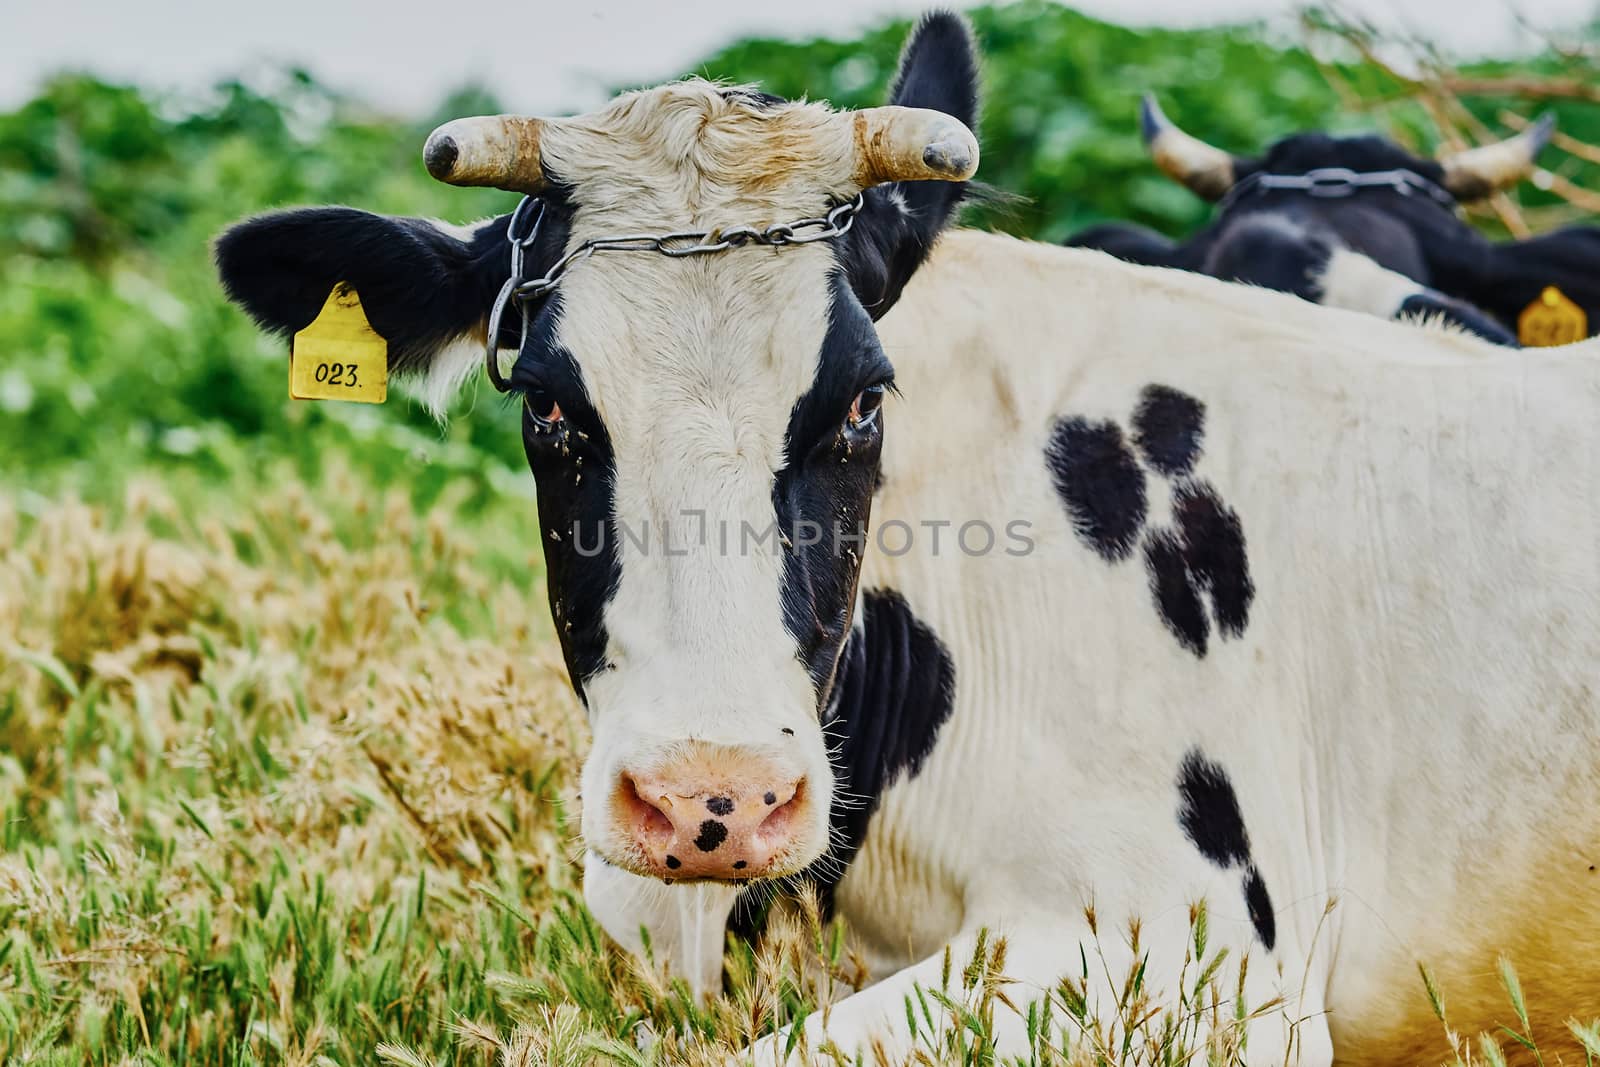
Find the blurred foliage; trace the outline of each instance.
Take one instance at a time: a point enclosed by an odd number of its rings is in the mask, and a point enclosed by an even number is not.
[[[402,484],[423,504],[447,485],[465,480],[485,494],[500,483],[528,493],[514,419],[490,390],[469,390],[461,405],[491,408],[439,428],[403,396],[381,408],[287,402],[284,345],[264,337],[220,296],[208,243],[229,222],[266,208],[309,203],[347,203],[371,210],[465,220],[510,210],[511,194],[443,187],[427,178],[418,151],[428,129],[443,118],[497,107],[486,90],[466,88],[419,121],[400,121],[333,93],[301,70],[263,82],[226,81],[200,97],[168,97],[75,75],[56,78],[21,108],[0,120],[0,475],[40,485],[69,481],[94,496],[110,492],[138,464],[191,469],[221,477],[286,456],[310,479],[330,452],[364,468],[373,489]],[[974,222],[1052,241],[1101,218],[1126,218],[1178,234],[1203,222],[1210,208],[1155,172],[1136,135],[1136,98],[1155,90],[1175,120],[1221,147],[1247,153],[1294,129],[1367,127],[1375,120],[1361,111],[1376,103],[1386,124],[1428,146],[1428,114],[1380,67],[1346,46],[1327,67],[1302,48],[1272,42],[1259,27],[1178,31],[1113,27],[1063,8],[1028,1],[971,13],[986,54],[983,179],[1021,199],[975,212]],[[746,41],[722,50],[693,72],[853,107],[881,102],[908,25],[902,21],[849,41]],[[1570,100],[1559,107],[1566,132],[1600,142],[1600,107]],[[1567,176],[1594,188],[1596,165],[1570,158]],[[1540,71],[1568,61],[1554,51],[1516,69]],[[1487,100],[1481,113],[1491,127],[1504,100]]]
[[[1175,121],[1220,146],[1245,153],[1295,129],[1349,125],[1338,112],[1338,99],[1307,51],[1270,44],[1260,27],[1194,30],[1134,29],[1107,24],[1062,7],[1031,1],[969,12],[985,56],[980,180],[1026,200],[973,216],[971,222],[1055,242],[1092,221],[1127,218],[1177,235],[1207,219],[1211,207],[1155,171],[1137,134],[1138,99],[1146,91],[1156,92]],[[891,23],[854,41],[753,39],[733,45],[694,70],[701,75],[739,82],[758,81],[768,90],[789,97],[825,98],[842,107],[865,107],[883,102],[911,21]]]

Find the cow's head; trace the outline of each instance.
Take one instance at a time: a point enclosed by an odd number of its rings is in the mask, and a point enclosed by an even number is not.
[[[550,606],[572,681],[589,712],[595,742],[582,776],[586,844],[620,867],[662,878],[741,879],[794,873],[824,852],[834,784],[820,720],[854,610],[861,547],[886,427],[879,405],[894,373],[872,323],[892,306],[957,204],[975,165],[976,58],[965,23],[951,15],[925,19],[907,46],[889,107],[848,114],[694,80],[625,95],[595,114],[556,121],[502,116],[454,121],[436,130],[425,151],[429,171],[447,182],[494,186],[541,196],[546,212],[523,274],[535,278],[590,238],[785,223],[817,216],[866,192],[848,235],[776,248],[750,246],[682,259],[649,252],[604,252],[575,264],[530,314],[525,333],[511,314],[496,339],[521,415],[526,455],[536,483]],[[506,217],[468,228],[329,207],[271,214],[240,223],[221,237],[216,255],[227,292],[266,328],[284,334],[306,326],[338,281],[356,288],[373,327],[388,340],[392,375],[415,380],[434,406],[482,366],[491,303],[510,272]]]
[[[1141,102],[1141,133],[1151,156],[1163,172],[1207,200],[1219,200],[1240,182],[1257,173],[1301,175],[1317,170],[1340,168],[1358,172],[1409,170],[1435,183],[1461,202],[1475,201],[1519,182],[1531,172],[1538,154],[1554,130],[1554,116],[1548,114],[1508,140],[1457,152],[1436,161],[1417,156],[1380,135],[1335,136],[1314,131],[1282,137],[1260,157],[1235,156],[1184,131],[1164,115],[1153,95],[1146,95]]]
[[[1229,203],[1224,212],[1278,211],[1312,219],[1382,265],[1480,307],[1514,328],[1520,313],[1548,286],[1556,286],[1587,310],[1591,333],[1600,330],[1600,227],[1572,226],[1525,240],[1490,243],[1456,213],[1448,199],[1379,186],[1350,197],[1315,197],[1292,191],[1262,192]],[[1283,137],[1260,156],[1236,156],[1190,135],[1166,117],[1152,96],[1145,96],[1141,111],[1141,131],[1153,158],[1162,171],[1207,200],[1219,200],[1257,175],[1297,175],[1339,169],[1361,173],[1411,171],[1464,204],[1510,187],[1529,175],[1554,129],[1554,116],[1548,114],[1507,140],[1454,153],[1437,160],[1421,157],[1380,136],[1339,136],[1310,132]]]

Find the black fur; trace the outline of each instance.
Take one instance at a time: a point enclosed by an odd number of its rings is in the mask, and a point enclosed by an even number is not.
[[[585,680],[606,667],[607,632],[604,623],[605,607],[620,582],[620,535],[615,521],[613,495],[615,460],[609,435],[585,389],[574,356],[554,340],[563,300],[559,289],[539,307],[509,380],[514,391],[527,395],[542,394],[554,398],[565,416],[552,430],[542,426],[523,404],[522,413],[524,450],[535,482],[546,569],[546,586],[553,620],[575,690],[583,698]]]
[[[1242,888],[1248,913],[1257,936],[1269,951],[1275,946],[1275,916],[1264,878],[1252,859],[1249,839],[1237,798],[1225,770],[1195,749],[1187,754],[1180,765],[1177,786],[1179,797],[1178,818],[1186,836],[1206,859],[1222,869],[1241,868],[1244,873]]]
[[[813,873],[826,902],[864,837],[882,796],[900,777],[916,778],[953,709],[956,669],[948,648],[897,591],[869,589],[863,597],[864,618],[860,629],[853,633],[841,659],[835,689],[824,726],[830,743],[840,746],[835,763],[836,786],[844,795],[836,798],[829,821],[835,846]]]
[[[1107,561],[1115,562],[1129,557],[1147,513],[1145,477],[1119,426],[1110,420],[1094,423],[1080,417],[1067,417],[1055,422],[1044,456],[1056,491],[1062,500],[1079,536]]]
[[[1133,437],[1147,463],[1162,475],[1173,477],[1190,473],[1201,452],[1203,441],[1205,408],[1201,402],[1178,390],[1162,385],[1149,385],[1143,391],[1132,418]]]
[[[1275,947],[1275,914],[1265,882],[1258,869],[1252,865],[1247,872],[1244,892],[1248,912],[1258,937],[1269,951]]]
[[[715,815],[724,816],[731,814],[735,808],[735,804],[731,798],[723,797],[711,797],[706,800],[706,808]]]
[[[1237,514],[1224,503],[1208,483],[1185,479],[1174,487],[1173,503],[1186,564],[1199,590],[1209,595],[1219,632],[1234,637],[1242,636],[1248,622],[1255,589],[1250,575],[1242,523]]]
[[[1330,260],[1335,244],[1327,235],[1278,215],[1243,213],[1220,224],[1218,238],[1204,251],[1199,264],[1199,271],[1217,278],[1289,292],[1305,300],[1317,302],[1321,296],[1319,281]]]
[[[1495,343],[1513,344],[1518,314],[1553,284],[1587,311],[1590,336],[1600,331],[1600,227],[1576,226],[1525,240],[1492,243],[1448,208],[1425,195],[1374,187],[1349,197],[1315,197],[1292,191],[1262,191],[1229,202],[1212,222],[1180,243],[1133,224],[1102,222],[1069,238],[1068,245],[1101,249],[1130,262],[1178,268],[1268,287],[1317,301],[1322,297],[1310,283],[1336,246],[1358,252],[1440,294],[1438,307],[1425,300],[1426,310],[1441,311],[1448,320]],[[1258,159],[1235,157],[1236,182],[1256,173],[1299,174],[1330,166],[1369,172],[1406,168],[1438,184],[1444,177],[1438,162],[1415,156],[1379,136],[1339,137],[1307,132],[1282,139]]]
[[[786,538],[781,599],[786,627],[797,643],[797,654],[816,684],[819,710],[827,698],[840,648],[848,630],[884,433],[885,412],[866,425],[850,426],[847,420],[854,397],[864,388],[889,381],[893,374],[868,317],[835,276],[829,325],[822,344],[814,384],[792,409],[785,442],[785,467],[774,477],[773,500],[776,519]]]
[[[1144,546],[1145,562],[1156,607],[1164,623],[1183,646],[1199,657],[1204,657],[1208,648],[1209,625],[1205,606],[1190,576],[1181,540],[1169,530],[1153,530],[1146,538]]]
[[[1179,770],[1179,821],[1187,837],[1208,860],[1222,868],[1247,865],[1250,861],[1250,847],[1242,815],[1232,786],[1224,769],[1219,765],[1209,761],[1197,750],[1192,750],[1183,760]]]
[[[1143,555],[1152,597],[1162,621],[1183,647],[1202,659],[1208,651],[1210,627],[1205,601],[1209,598],[1219,633],[1232,638],[1244,634],[1254,596],[1241,520],[1211,486],[1190,476],[1203,451],[1205,405],[1197,399],[1166,385],[1152,384],[1143,389],[1132,416],[1133,440],[1140,453],[1136,456],[1115,421],[1092,422],[1080,416],[1057,419],[1045,455],[1052,480],[1080,537],[1108,562],[1127,558],[1140,537],[1148,512],[1146,479],[1139,458],[1171,484],[1175,529],[1154,529],[1144,539]]]
[[[866,190],[866,210],[859,216],[838,255],[855,294],[874,321],[889,311],[968,191],[966,182],[920,181],[895,183]],[[888,97],[891,104],[937,110],[956,117],[976,133],[979,103],[977,49],[966,20],[950,11],[927,14],[912,32],[905,47]]]

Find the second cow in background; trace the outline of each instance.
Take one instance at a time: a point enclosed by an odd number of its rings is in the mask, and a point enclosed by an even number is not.
[[[1460,218],[1456,207],[1517,183],[1531,171],[1555,124],[1549,115],[1508,140],[1433,160],[1415,156],[1380,136],[1338,137],[1313,131],[1282,138],[1258,158],[1235,156],[1186,133],[1166,117],[1152,96],[1145,96],[1141,114],[1142,134],[1159,168],[1195,193],[1220,205],[1215,220],[1182,243],[1131,223],[1105,223],[1089,227],[1067,241],[1068,245],[1101,249],[1129,262],[1174,267],[1288,292],[1316,302],[1391,317],[1429,315],[1505,345],[1517,343],[1518,322],[1530,308],[1550,309],[1563,317],[1554,332],[1524,329],[1523,343],[1544,344],[1593,335],[1600,327],[1600,228],[1578,225],[1524,240],[1492,242]]]

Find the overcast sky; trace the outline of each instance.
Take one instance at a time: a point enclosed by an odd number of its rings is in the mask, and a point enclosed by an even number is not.
[[[938,0],[740,0],[606,0],[590,4],[568,0],[249,0],[0,0],[0,108],[15,107],[47,74],[65,68],[89,69],[108,77],[164,88],[198,89],[217,79],[289,62],[306,65],[321,79],[398,113],[419,113],[451,89],[475,82],[489,86],[509,107],[551,113],[595,103],[608,85],[673,76],[723,43],[752,34],[845,36],[892,15],[916,13]],[[1345,8],[1415,32],[1464,54],[1503,51],[1518,46],[1515,9],[1532,23],[1559,29],[1578,24],[1600,4],[1596,0],[1477,0],[1345,0]],[[1072,6],[1126,24],[1188,25],[1256,18],[1287,20],[1295,6],[1292,0],[1083,0]]]

